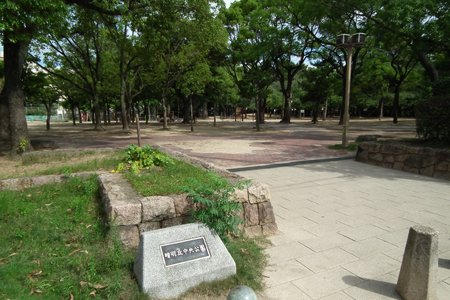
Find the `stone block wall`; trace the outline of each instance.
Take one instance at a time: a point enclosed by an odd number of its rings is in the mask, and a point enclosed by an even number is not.
[[[87,177],[94,175],[98,176],[102,201],[109,224],[117,229],[123,244],[129,248],[136,248],[139,243],[139,237],[141,232],[183,224],[187,222],[193,203],[186,194],[180,195],[145,197],[140,196],[132,187],[130,183],[119,174],[115,174],[103,172],[83,172],[69,175],[53,175],[21,178],[0,180],[0,190],[22,190],[33,186],[63,182],[72,176]],[[256,182],[250,182],[242,189],[234,191],[232,198],[241,204],[242,208],[238,214],[244,222],[241,228],[247,236],[270,235],[277,232],[277,226],[271,202],[270,190],[267,185]],[[175,157],[216,173],[227,178],[233,184],[247,179],[223,169],[218,168],[211,164],[185,155],[181,153],[162,150]]]
[[[360,144],[356,156],[356,160],[361,162],[368,163],[388,168],[439,178],[450,180],[450,150],[446,149],[437,149],[425,147],[417,147],[400,144],[389,143],[365,142]]]
[[[104,173],[99,175],[99,180],[101,195],[109,223],[116,228],[124,245],[129,248],[136,248],[139,243],[139,237],[141,232],[183,224],[189,220],[189,213],[193,203],[186,194],[166,196],[140,197],[126,180],[119,174]],[[240,215],[244,222],[242,228],[247,235],[251,236],[272,234],[278,231],[270,199],[270,192],[266,184],[254,183],[243,189],[234,191],[233,199],[242,205]]]

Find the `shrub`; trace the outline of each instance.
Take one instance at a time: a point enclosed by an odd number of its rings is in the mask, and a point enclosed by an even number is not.
[[[154,166],[165,166],[174,162],[170,157],[163,153],[159,151],[148,146],[141,147],[134,145],[130,145],[126,150],[124,162],[119,164],[116,171],[120,172],[124,170],[129,170],[133,173],[139,173],[143,169],[148,169]]]
[[[419,137],[425,140],[435,141],[447,143],[450,143],[450,95],[444,95],[442,96],[436,96],[421,102],[416,105],[416,130]]]
[[[234,234],[238,233],[238,225],[242,223],[242,220],[237,216],[237,212],[242,208],[241,204],[231,200],[231,195],[235,188],[225,180],[219,177],[211,178],[211,182],[207,185],[200,182],[192,182],[191,187],[186,187],[185,190],[188,193],[195,205],[191,215],[192,220],[204,223],[211,229],[212,229],[220,236],[222,240],[227,240],[229,234]]]

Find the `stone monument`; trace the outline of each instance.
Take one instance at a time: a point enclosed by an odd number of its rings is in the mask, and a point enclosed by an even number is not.
[[[156,230],[142,233],[137,256],[134,266],[134,272],[142,291],[155,298],[164,299],[174,298],[203,282],[221,280],[236,274],[236,265],[219,236],[203,224],[193,223]]]

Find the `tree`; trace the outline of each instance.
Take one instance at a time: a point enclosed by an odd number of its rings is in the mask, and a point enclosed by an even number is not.
[[[46,129],[50,131],[50,125],[53,106],[61,99],[62,94],[60,90],[53,84],[52,84],[50,76],[46,73],[41,71],[35,71],[29,67],[26,71],[24,86],[24,90],[27,96],[26,99],[27,103],[43,104],[46,109]]]
[[[248,99],[254,99],[256,111],[256,130],[260,131],[260,123],[264,123],[264,115],[268,92],[269,87],[275,79],[272,69],[272,62],[270,53],[267,49],[264,27],[267,20],[264,8],[260,2],[249,0],[233,3],[227,11],[225,11],[224,18],[230,41],[230,46],[229,63],[228,68],[236,85],[239,89],[241,96]]]
[[[35,3],[37,1],[23,0],[5,0],[0,5],[0,34],[3,39],[5,71],[5,80],[4,87],[0,95],[0,139],[6,140],[10,145],[13,152],[17,149],[20,143],[30,145],[26,120],[25,117],[23,84],[22,77],[23,69],[30,42],[48,31],[65,19],[67,8],[67,4],[75,4],[85,8],[98,11],[104,13],[117,14],[118,11],[105,9],[102,5],[104,1],[93,2],[82,0],[41,0]]]
[[[305,93],[302,98],[303,101],[312,104],[312,121],[315,125],[318,120],[320,108],[325,106],[327,100],[330,96],[331,92],[331,89],[329,77],[333,70],[332,68],[326,67],[320,68],[310,68],[302,74],[301,86]]]
[[[39,66],[55,76],[67,81],[84,92],[90,97],[95,129],[101,129],[101,105],[99,97],[100,86],[103,78],[103,55],[105,39],[103,26],[98,19],[82,10],[74,8],[65,24],[65,29],[49,34],[48,39],[48,50],[40,54],[43,56],[43,62],[39,62],[38,57],[35,58]]]
[[[163,128],[167,129],[168,109],[169,97],[174,91],[178,82],[183,81],[183,76],[190,77],[198,64],[203,64],[209,53],[213,48],[226,46],[226,34],[220,21],[215,16],[209,2],[205,0],[172,0],[164,2],[155,1],[148,12],[148,16],[139,29],[144,39],[151,47],[152,59],[152,81],[158,85],[163,111]]]
[[[132,103],[132,99],[142,91],[143,85],[141,74],[143,69],[144,61],[143,57],[147,55],[147,51],[148,45],[143,45],[142,42],[136,31],[136,27],[142,16],[141,11],[134,11],[130,10],[132,4],[130,0],[123,2],[127,9],[126,13],[119,16],[102,15],[103,20],[109,33],[109,37],[116,48],[116,56],[119,63],[118,74],[120,85],[120,104],[122,128],[126,131],[129,131],[130,110]],[[140,84],[138,90],[135,94],[133,88],[137,80]]]
[[[284,99],[284,108],[281,123],[290,123],[291,116],[292,86],[296,75],[304,66],[307,59],[312,59],[311,55],[315,49],[315,43],[314,34],[317,30],[310,21],[308,17],[304,15],[304,9],[303,1],[290,2],[290,1],[273,0],[268,2],[269,10],[269,19],[267,25],[267,31],[268,37],[267,41],[272,57],[274,71],[279,82]]]
[[[357,8],[359,15],[372,24],[371,26],[390,33],[394,37],[394,41],[400,44],[404,42],[409,44],[413,52],[432,82],[438,82],[440,78],[439,71],[436,67],[434,58],[437,53],[444,53],[448,54],[450,50],[450,43],[447,35],[450,31],[450,6],[447,0],[399,0],[387,1],[372,0],[363,2],[347,1],[341,1],[336,5],[348,7],[352,6]]]

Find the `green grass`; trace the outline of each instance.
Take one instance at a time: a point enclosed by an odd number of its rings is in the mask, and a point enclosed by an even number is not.
[[[100,206],[97,200],[97,182],[95,178],[87,180],[74,178],[63,184],[56,184],[33,188],[22,192],[0,191],[0,254],[0,299],[68,299],[73,295],[75,299],[88,299],[93,292],[101,298],[116,299],[135,299],[141,296],[135,283],[130,277],[130,268],[133,259],[132,255],[123,251],[120,244],[106,228],[102,219]]]
[[[256,291],[260,291],[264,288],[263,281],[263,277],[262,273],[267,264],[267,259],[263,251],[264,247],[270,242],[262,238],[254,238],[236,237],[225,242],[226,247],[235,261],[237,268],[237,274],[225,280],[202,284],[188,292],[184,297],[191,299],[193,294],[205,296],[209,299],[213,299],[217,297],[217,295],[226,295],[230,290],[238,285],[247,285]]]
[[[22,157],[22,165],[29,165],[42,163],[57,162],[55,161],[65,162],[70,160],[74,158],[82,157],[96,154],[96,151],[92,150],[84,150],[80,151],[48,151],[30,152],[26,152]]]
[[[92,297],[91,292],[101,299],[148,299],[140,291],[132,273],[133,254],[123,250],[114,233],[108,230],[103,218],[103,209],[98,199],[98,184],[96,178],[92,176],[89,180],[74,178],[63,184],[54,184],[32,188],[21,192],[7,191],[0,191],[0,299],[71,299],[87,299]],[[190,299],[211,299],[218,295],[224,295],[232,288],[240,284],[245,284],[257,290],[262,290],[262,273],[266,264],[266,258],[263,251],[264,241],[240,237],[228,239],[225,243],[237,266],[237,275],[223,281],[200,285],[188,293]],[[142,195],[164,195],[181,193],[194,184],[210,186],[224,179],[213,173],[180,161],[176,161],[168,166],[151,168],[142,172],[138,175],[129,173],[124,174]],[[113,170],[123,158],[124,151],[112,153],[111,157],[94,159],[86,162],[49,168],[43,160],[48,159],[36,157],[30,160],[29,164],[44,164],[38,174],[71,173],[81,171],[94,171],[100,169]],[[66,156],[60,155],[61,160],[65,162]]]
[[[216,174],[186,163],[181,161],[175,160],[174,163],[163,167],[154,167],[148,170],[142,171],[140,174],[124,173],[124,175],[136,190],[143,196],[149,196],[179,194],[184,192],[186,187],[193,187],[194,184],[208,185],[211,181],[220,177]],[[224,179],[218,179],[220,180],[227,181]]]
[[[71,164],[53,167],[50,167],[40,171],[34,172],[34,175],[42,175],[63,174],[68,174],[80,172],[94,171],[101,170],[105,170],[109,171],[114,169],[121,160],[121,157],[113,157],[111,158],[95,159],[85,162],[77,164]]]
[[[341,144],[335,144],[328,147],[329,149],[334,150],[339,150],[356,151],[358,148],[358,144],[356,143],[350,143],[345,147]]]

